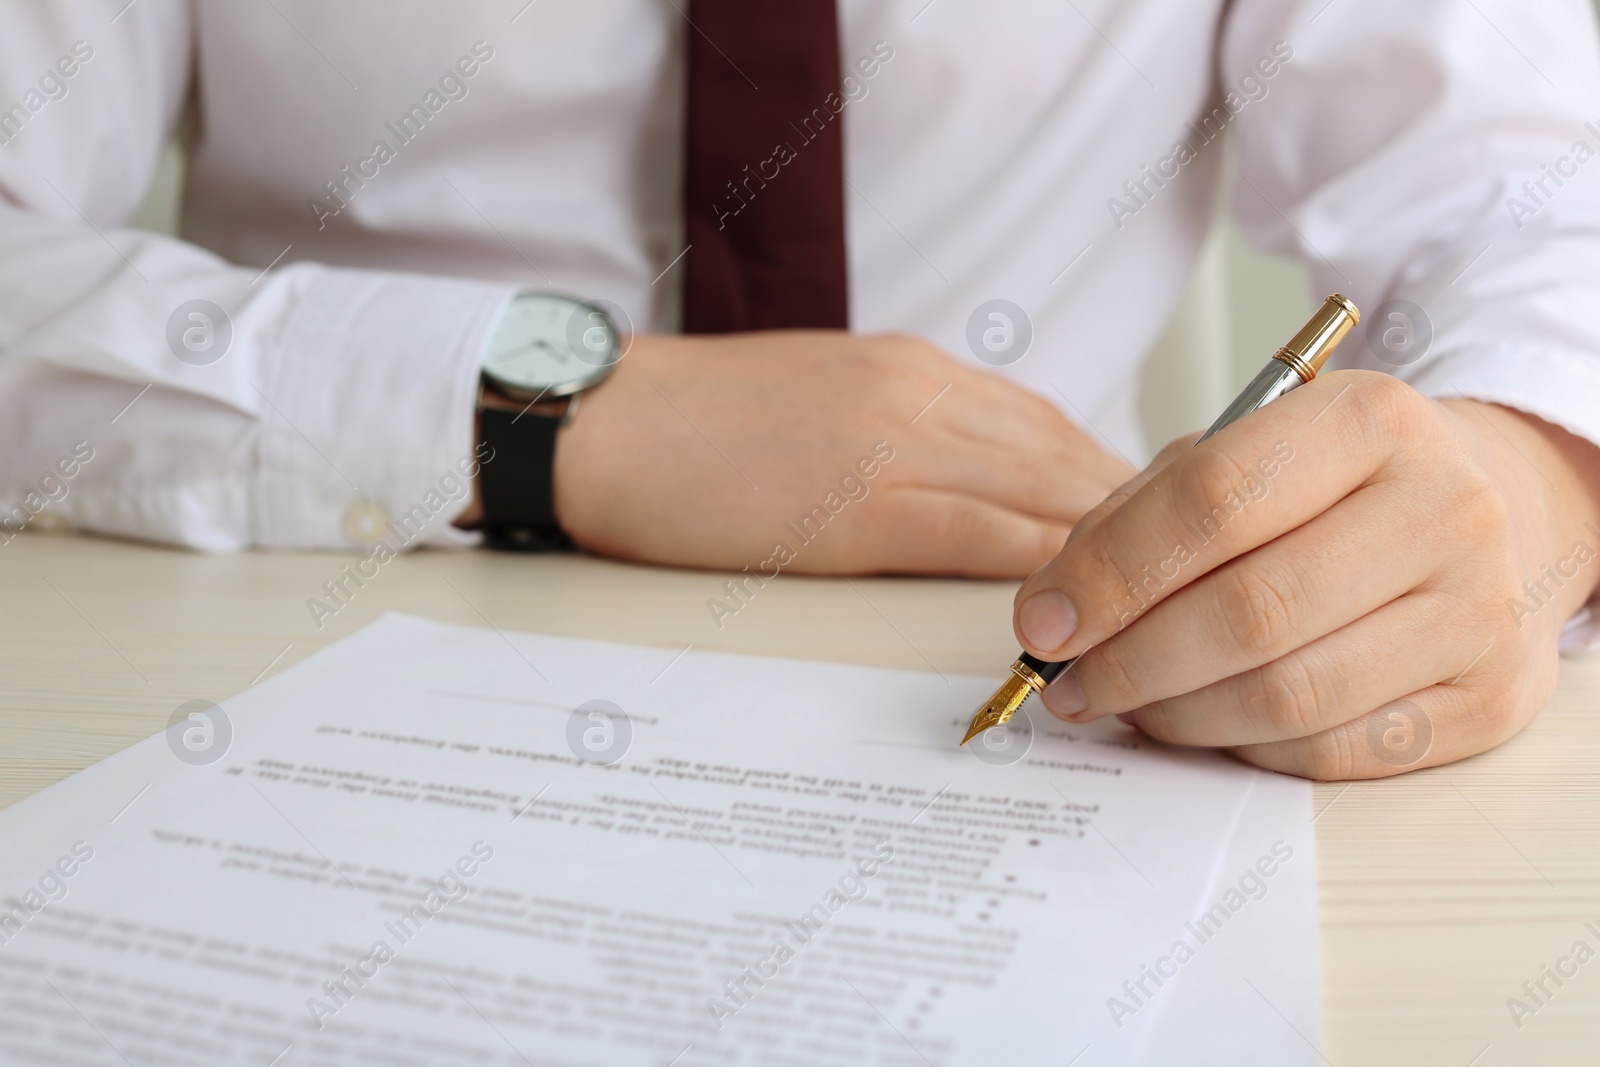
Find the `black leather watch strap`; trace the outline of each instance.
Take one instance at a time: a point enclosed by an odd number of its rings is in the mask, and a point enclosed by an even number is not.
[[[562,417],[480,406],[478,413],[480,439],[490,450],[491,461],[481,463],[478,479],[483,515],[480,528],[489,547],[509,551],[540,552],[571,548],[572,543],[556,522],[553,499],[553,470],[557,434],[562,424]]]

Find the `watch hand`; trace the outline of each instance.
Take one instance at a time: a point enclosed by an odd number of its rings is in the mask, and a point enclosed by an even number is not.
[[[531,342],[512,346],[498,352],[497,355],[501,357],[508,357],[529,351],[543,342]]]

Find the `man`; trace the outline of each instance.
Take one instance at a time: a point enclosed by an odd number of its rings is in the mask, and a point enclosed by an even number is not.
[[[472,5],[142,0],[132,4],[11,11],[0,39],[0,346],[0,469],[17,529],[41,512],[83,528],[216,550],[466,543],[480,525],[495,543],[539,547],[564,536],[595,552],[677,565],[829,573],[904,572],[1022,577],[1017,634],[1036,655],[1085,657],[1045,697],[1074,721],[1120,712],[1167,741],[1230,747],[1263,766],[1316,777],[1365,777],[1462,758],[1514,734],[1549,697],[1559,639],[1596,587],[1600,541],[1600,196],[1596,190],[1600,77],[1593,12],[1580,0],[1521,6],[1367,0],[1111,0],[1074,4],[845,0],[766,5],[557,0]],[[1180,441],[1135,478],[1137,365],[1182,289],[1224,183],[1249,237],[1306,257],[1321,292],[1343,291],[1390,329],[1346,343],[1345,365],[1193,451]],[[192,103],[182,241],[124,229],[171,130]],[[1390,727],[1429,735],[1415,759],[1367,742]]]

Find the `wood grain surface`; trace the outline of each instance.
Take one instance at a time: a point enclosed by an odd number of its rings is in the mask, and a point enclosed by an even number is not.
[[[522,557],[474,551],[420,553],[389,562],[320,628],[307,604],[352,558],[310,554],[253,554],[219,557],[79,537],[26,535],[0,547],[0,804],[9,805],[163,728],[172,710],[189,699],[224,699],[393,609],[455,623],[649,644],[997,677],[1013,654],[1009,584],[899,579],[824,580],[785,576],[769,584],[718,628],[706,601],[721,594],[728,575],[638,567],[574,556]],[[1527,731],[1495,752],[1451,766],[1369,783],[1318,785],[1315,791],[1325,1016],[1319,1052],[1332,1067],[1384,1064],[1450,1067],[1600,1063],[1600,956],[1584,964],[1531,1014],[1515,1021],[1507,1002],[1581,940],[1600,953],[1600,940],[1584,924],[1600,925],[1600,657],[1565,659],[1556,699]]]

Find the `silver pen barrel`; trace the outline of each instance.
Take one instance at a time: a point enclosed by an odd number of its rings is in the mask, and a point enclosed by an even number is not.
[[[1277,359],[1269,361],[1196,442],[1204,441],[1224,428],[1302,384],[1302,380],[1293,368]]]
[[[1359,310],[1343,295],[1335,294],[1328,297],[1318,311],[1286,345],[1281,348],[1199,439],[1204,441],[1225,427],[1314,378],[1334,349],[1360,320]]]

